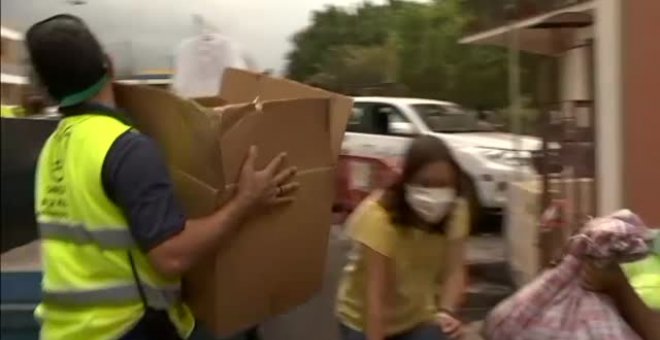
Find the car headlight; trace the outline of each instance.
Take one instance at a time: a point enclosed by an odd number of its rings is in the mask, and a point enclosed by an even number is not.
[[[485,158],[493,162],[513,167],[518,166],[531,166],[531,153],[527,151],[501,150],[503,149],[490,149],[482,148],[484,149],[479,149],[479,153]]]

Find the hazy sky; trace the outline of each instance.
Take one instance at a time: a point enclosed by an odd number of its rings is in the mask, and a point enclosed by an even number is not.
[[[285,64],[285,55],[291,48],[290,37],[308,24],[313,10],[320,9],[329,4],[345,6],[354,6],[363,0],[86,0],[87,4],[80,6],[71,6],[68,0],[1,0],[1,24],[23,31],[35,21],[57,13],[67,12],[81,16],[87,21],[113,55],[118,55],[118,62],[125,66],[131,64],[134,71],[157,68],[165,68],[171,66],[172,52],[179,41],[194,34],[192,13],[201,13],[218,27],[222,33],[234,39],[252,54],[262,69],[269,68],[281,71]],[[381,3],[385,0],[373,0],[372,3]]]

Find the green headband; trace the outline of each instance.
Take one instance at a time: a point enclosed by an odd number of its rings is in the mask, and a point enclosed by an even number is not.
[[[76,93],[63,97],[60,101],[60,106],[65,107],[72,106],[84,102],[97,95],[105,86],[110,80],[110,78],[108,75],[104,75],[100,80],[86,89]]]

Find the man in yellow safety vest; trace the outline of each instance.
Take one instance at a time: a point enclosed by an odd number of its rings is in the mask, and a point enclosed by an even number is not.
[[[651,253],[645,259],[635,262],[622,265],[614,265],[603,268],[598,267],[591,263],[584,266],[582,276],[584,288],[606,294],[611,298],[620,314],[637,334],[643,339],[659,339],[660,333],[660,232],[656,232]]]
[[[289,202],[297,186],[294,168],[280,169],[286,155],[280,155],[263,169],[255,169],[256,149],[251,149],[242,170],[236,195],[215,213],[200,219],[187,219],[174,196],[173,187],[163,157],[153,140],[131,129],[115,105],[112,87],[112,67],[100,44],[82,20],[70,15],[57,15],[33,25],[26,34],[26,42],[33,67],[50,96],[59,103],[59,110],[64,117],[45,145],[39,159],[36,182],[36,213],[42,241],[43,271],[43,301],[35,313],[42,323],[41,339],[91,340],[120,339],[184,339],[189,337],[194,327],[194,320],[188,308],[181,301],[179,277],[197,261],[219,247],[237,231],[255,210]]]

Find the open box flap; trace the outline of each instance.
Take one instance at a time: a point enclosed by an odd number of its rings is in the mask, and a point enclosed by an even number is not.
[[[191,101],[183,99],[165,90],[144,86],[135,85],[115,84],[114,88],[117,105],[128,113],[135,126],[138,130],[154,139],[162,148],[169,164],[173,164],[179,170],[215,188],[224,188],[224,179],[220,175],[222,171],[221,157],[214,129],[209,123],[209,116],[205,109]]]
[[[229,68],[224,72],[220,97],[231,103],[238,103],[251,102],[257,97],[262,101],[266,101],[286,99],[317,98],[330,98],[330,104],[331,145],[333,154],[336,161],[341,151],[341,146],[346,127],[352,111],[353,102],[352,98],[309,86],[282,78],[276,78],[261,74],[243,70]]]
[[[261,105],[259,110],[255,105],[241,106],[230,106],[223,110],[221,126],[221,145],[224,170],[227,180],[227,184],[235,183],[238,177],[241,165],[251,145],[259,146],[259,157],[257,161],[257,168],[265,167],[267,163],[283,151],[287,151],[287,163],[296,166],[301,174],[311,170],[333,168],[333,161],[329,146],[330,130],[327,117],[329,103],[327,99],[295,99],[266,102]]]

